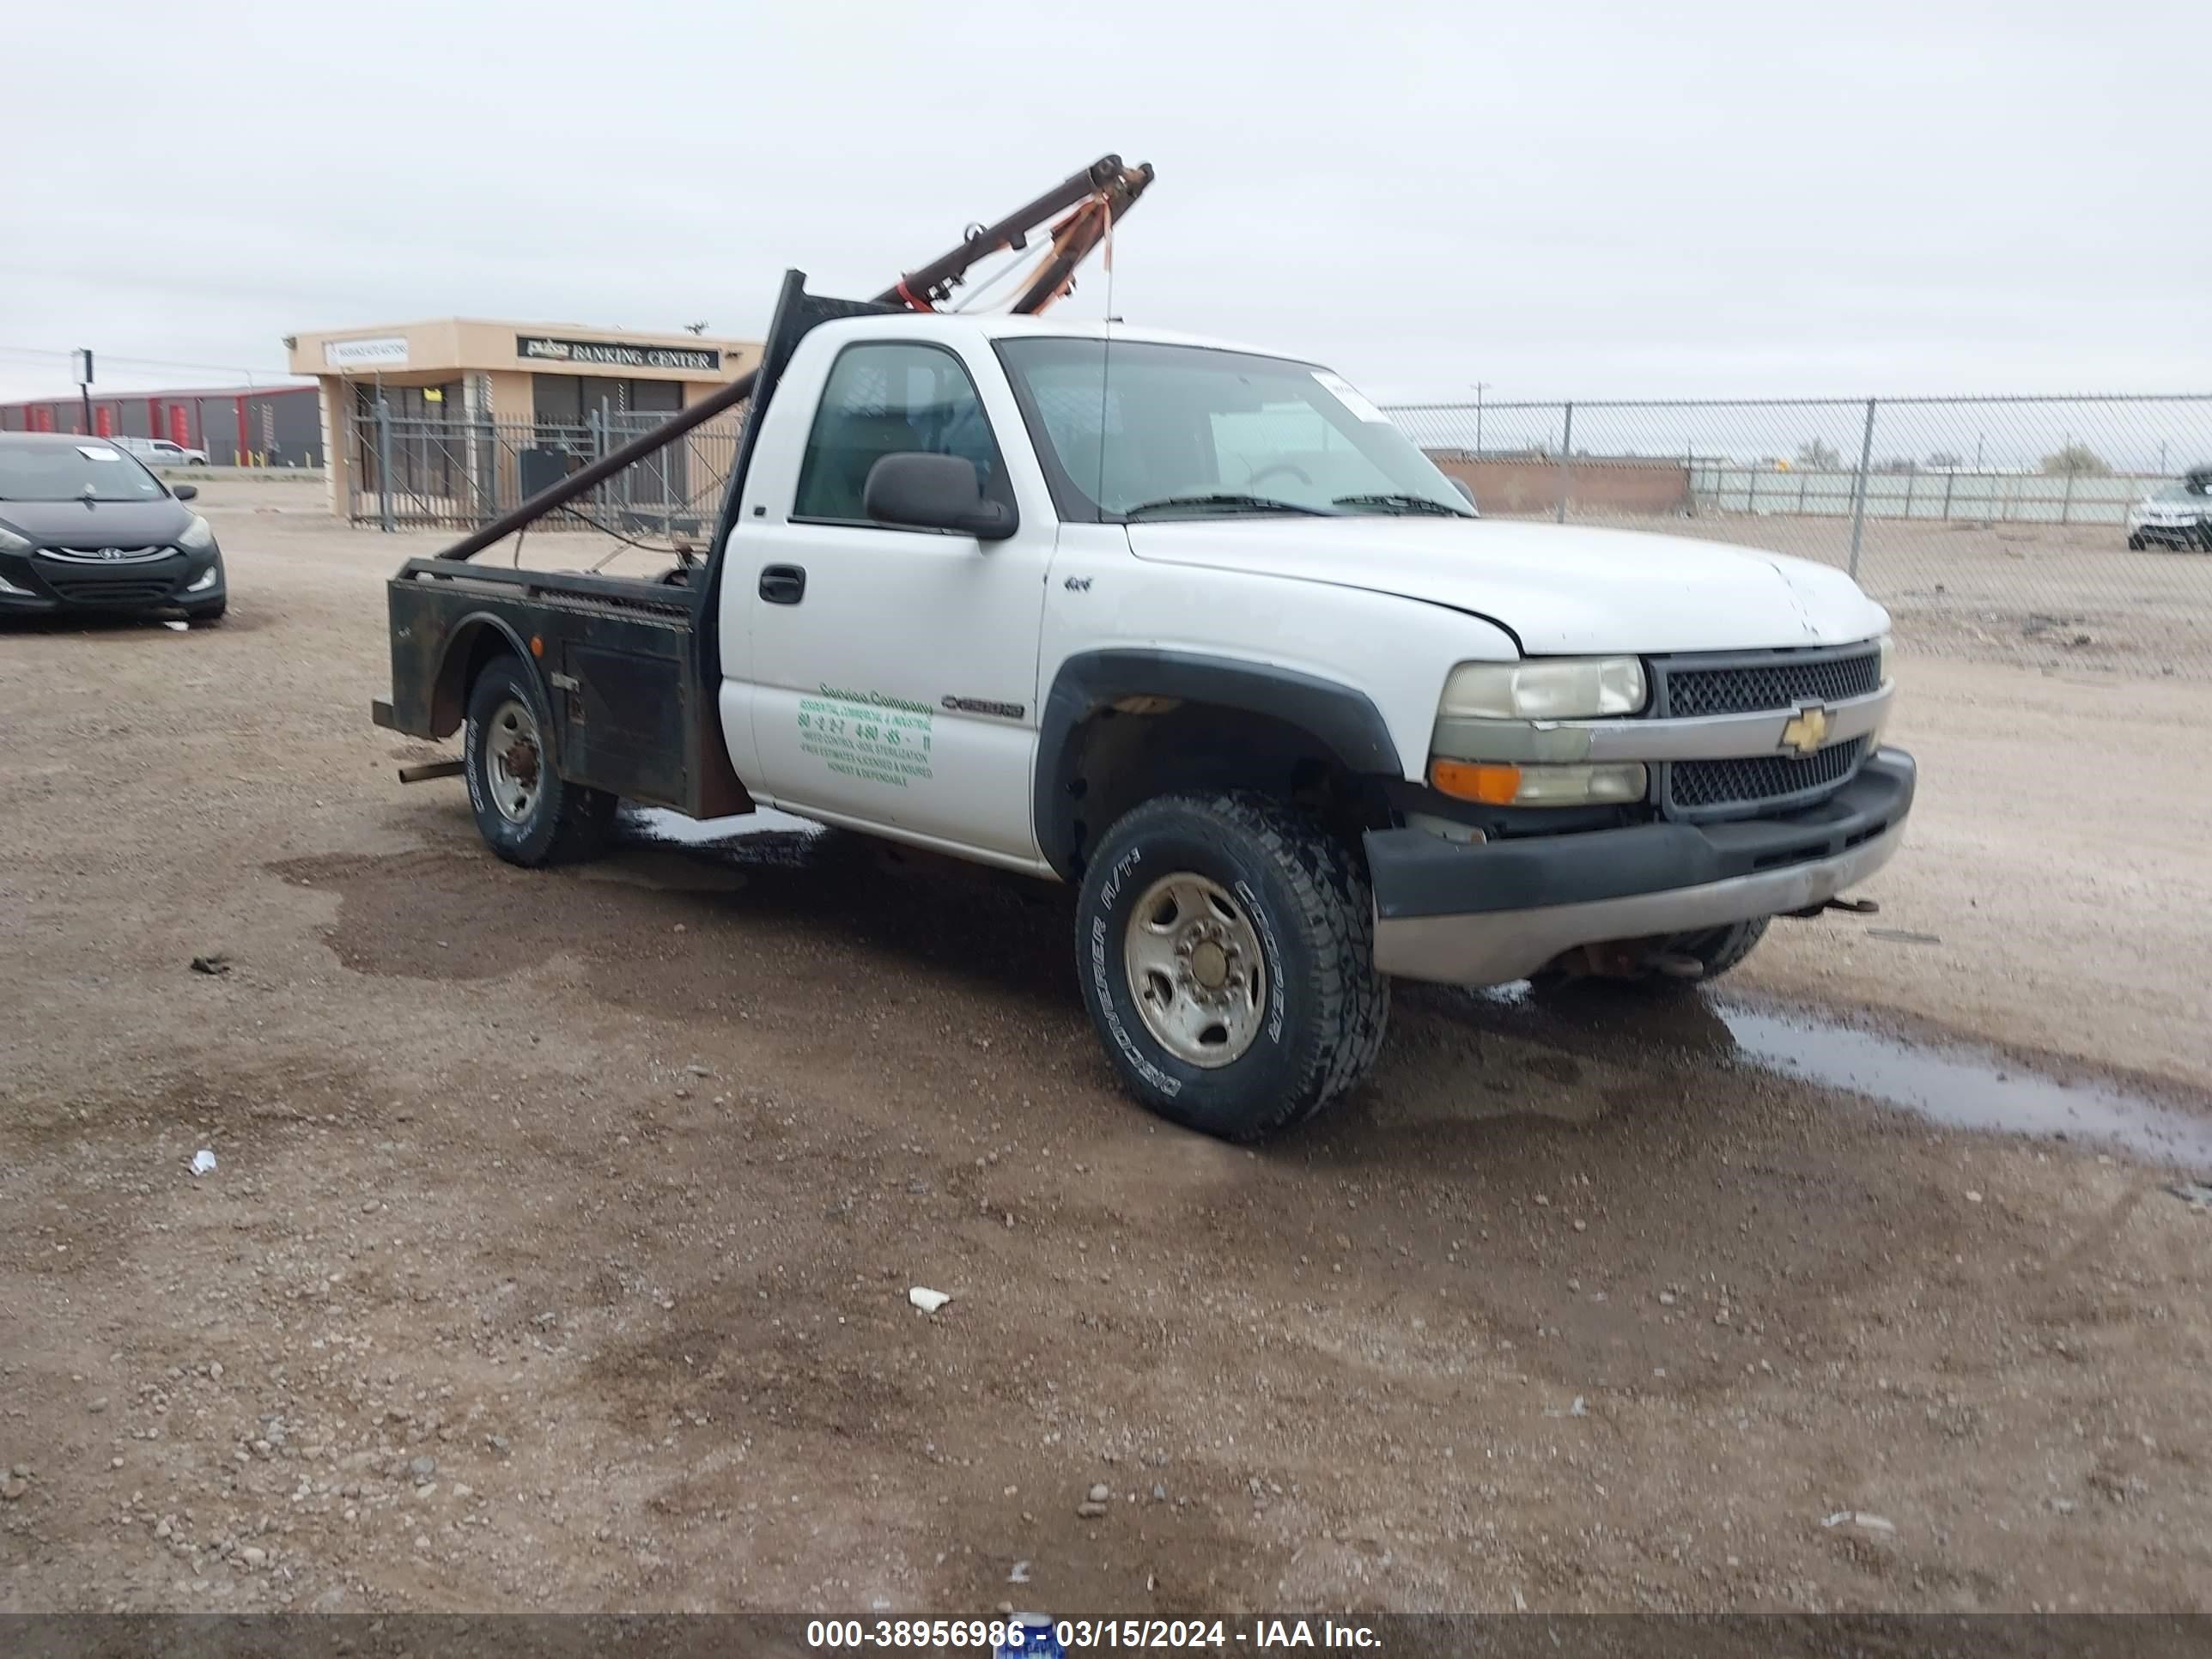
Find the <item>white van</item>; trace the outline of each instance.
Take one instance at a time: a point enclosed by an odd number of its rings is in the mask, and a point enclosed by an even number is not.
[[[171,465],[205,465],[209,464],[209,454],[204,449],[182,446],[165,439],[125,436],[106,441],[125,449],[151,466]]]

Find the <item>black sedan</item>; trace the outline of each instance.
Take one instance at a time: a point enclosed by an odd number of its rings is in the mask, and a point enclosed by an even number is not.
[[[59,611],[166,612],[204,622],[221,617],[227,606],[226,577],[220,550],[208,521],[183,505],[198,495],[193,485],[167,486],[122,447],[98,439],[51,434],[0,433],[0,615],[50,614]]]

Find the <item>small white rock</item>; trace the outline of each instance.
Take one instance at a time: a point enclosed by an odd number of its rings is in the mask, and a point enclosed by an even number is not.
[[[1823,1518],[1823,1528],[1832,1528],[1848,1523],[1864,1530],[1879,1534],[1893,1534],[1898,1529],[1894,1522],[1881,1516],[1869,1512],[1844,1510],[1832,1513]]]
[[[204,1148],[198,1151],[191,1160],[191,1171],[196,1176],[215,1172],[217,1168],[217,1160],[215,1153],[210,1149]]]
[[[908,1292],[910,1304],[926,1314],[934,1314],[952,1299],[949,1294],[921,1286],[914,1286]]]

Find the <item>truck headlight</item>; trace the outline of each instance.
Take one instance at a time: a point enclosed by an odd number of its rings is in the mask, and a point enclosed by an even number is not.
[[[1630,803],[1644,799],[1648,786],[1647,769],[1642,763],[1517,765],[1437,758],[1431,764],[1431,782],[1440,793],[1461,799],[1498,806],[1559,806]]]
[[[216,539],[211,528],[204,518],[194,514],[187,528],[177,539],[176,545],[183,550],[193,552],[203,551],[214,546]]]
[[[1507,720],[1569,720],[1633,714],[1643,708],[1648,691],[1642,660],[1633,657],[1536,659],[1503,664],[1470,663],[1455,668],[1446,683],[1439,707],[1442,717]]]

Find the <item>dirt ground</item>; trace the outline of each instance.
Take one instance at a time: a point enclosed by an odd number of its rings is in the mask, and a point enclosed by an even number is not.
[[[2212,1121],[2212,1017],[2202,972],[2212,795],[2194,752],[2202,695],[2180,683],[2033,672],[1908,651],[1896,730],[1925,769],[1911,846],[1871,886],[1882,915],[1784,925],[1723,999],[1486,998],[1407,986],[1375,1080],[1310,1129],[1253,1152],[1168,1131],[1115,1094],[1079,1006],[1061,896],[787,832],[688,850],[639,838],[599,866],[532,875],[481,850],[458,781],[401,788],[392,767],[423,751],[367,721],[386,683],[380,582],[406,552],[436,543],[332,527],[310,485],[210,488],[233,577],[233,617],[220,629],[21,627],[0,634],[0,1608],[515,1608],[1208,1613],[1268,1609],[2212,1608],[2212,1214],[2167,1190],[2186,1170],[2085,1141],[1962,1131],[1751,1063],[1732,1024],[1747,1006],[1988,1045],[2007,1057],[1954,1079],[1959,1109],[2033,1071],[2131,1091],[2193,1126]],[[953,1294],[933,1316],[908,1304],[915,1285]]]

